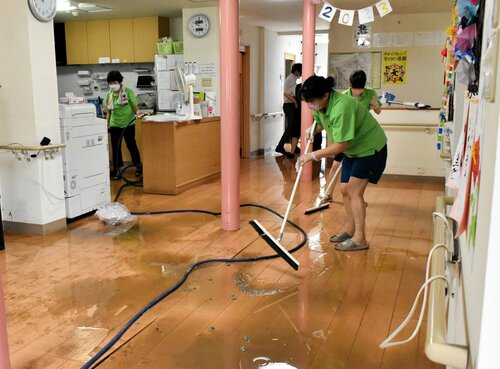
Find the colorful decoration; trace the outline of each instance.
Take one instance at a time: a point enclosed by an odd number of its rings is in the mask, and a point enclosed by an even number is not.
[[[407,66],[407,51],[385,51],[383,54],[383,72],[384,84],[406,84]]]

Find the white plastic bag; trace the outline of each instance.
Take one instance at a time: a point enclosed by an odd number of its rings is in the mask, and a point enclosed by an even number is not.
[[[123,205],[117,202],[112,202],[102,206],[97,210],[96,215],[99,219],[108,225],[115,226],[131,222],[135,220],[135,217],[131,215],[127,208]]]

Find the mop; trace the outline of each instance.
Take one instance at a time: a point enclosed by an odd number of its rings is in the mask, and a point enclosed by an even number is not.
[[[400,105],[417,108],[418,109],[430,109],[431,107],[432,106],[416,102],[403,102],[391,101],[387,101],[387,103],[390,107],[391,104]]]
[[[324,202],[325,199],[329,194],[341,170],[342,166],[341,164],[340,164],[329,183],[323,195],[318,198],[314,206],[308,209],[303,214],[307,215],[329,208],[330,205],[329,202]]]
[[[286,212],[282,221],[280,230],[277,238],[273,237],[256,219],[249,222],[257,232],[268,244],[275,251],[294,269],[297,270],[300,264],[280,243],[283,236],[284,230],[294,198],[300,179],[303,167],[303,164],[299,167],[297,176],[289,201]],[[310,144],[313,139],[314,133],[316,126],[316,122],[314,122],[307,140],[305,151],[307,154]]]

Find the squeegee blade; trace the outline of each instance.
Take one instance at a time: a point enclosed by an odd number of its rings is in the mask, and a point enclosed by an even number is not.
[[[298,270],[300,263],[274,238],[257,220],[253,220],[249,222],[252,226],[268,245],[292,267],[293,269]]]

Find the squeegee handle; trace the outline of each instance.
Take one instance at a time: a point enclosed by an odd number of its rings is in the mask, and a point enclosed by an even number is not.
[[[285,225],[286,225],[293,201],[300,179],[303,167],[303,163],[299,168],[296,180],[295,181],[289,201],[281,226],[277,239],[279,243],[282,238],[284,231]],[[306,154],[309,150],[310,144],[314,136],[314,132],[316,127],[316,120],[314,122],[307,140],[305,151]]]

